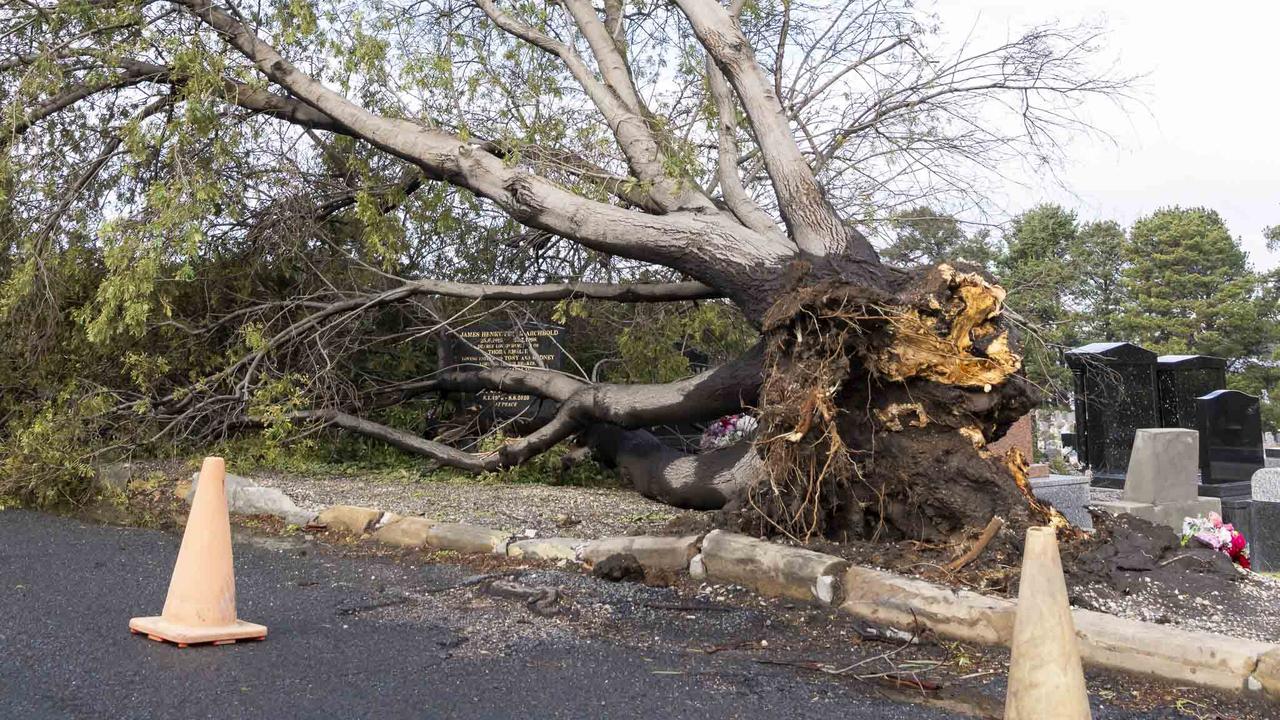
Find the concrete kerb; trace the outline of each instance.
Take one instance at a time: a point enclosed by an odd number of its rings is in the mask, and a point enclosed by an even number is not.
[[[699,534],[679,537],[657,536],[640,536],[608,537],[589,542],[584,546],[579,554],[579,560],[590,567],[612,556],[621,555],[631,555],[647,570],[674,572],[687,572],[691,561],[697,553],[702,538]]]
[[[632,554],[645,569],[690,573],[694,578],[735,583],[765,595],[780,596],[840,607],[840,611],[868,621],[917,633],[927,630],[942,638],[1007,648],[1011,640],[1016,605],[1013,601],[950,588],[872,568],[852,566],[841,558],[716,530],[704,536],[664,537],[646,536],[612,537],[587,542],[571,538],[549,538],[512,541],[508,534],[483,527],[458,523],[438,523],[422,518],[398,518],[375,531],[373,540],[398,545],[390,536],[413,525],[427,537],[421,545],[467,553],[499,554],[528,559],[568,560],[573,550],[579,563],[589,567],[614,554]],[[1083,661],[1088,666],[1141,674],[1187,684],[1229,691],[1260,692],[1280,702],[1280,645],[1153,624],[1075,608],[1072,615]]]
[[[1266,691],[1280,700],[1280,678],[1256,671],[1262,658],[1268,653],[1280,654],[1280,645],[1186,630],[1079,609],[1071,610],[1082,659],[1088,666],[1132,672],[1194,685],[1232,691]],[[1017,605],[1013,601],[952,589],[874,569],[853,566],[846,577],[847,597],[840,610],[862,619],[917,633],[928,630],[943,638],[979,644],[1009,647]]]
[[[716,529],[703,539],[700,557],[707,579],[738,584],[765,595],[780,596],[832,606],[840,603],[842,581],[851,564],[843,559],[808,550],[773,543]]]

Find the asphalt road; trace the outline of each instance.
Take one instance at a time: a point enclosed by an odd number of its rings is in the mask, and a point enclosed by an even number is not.
[[[169,532],[102,525],[28,511],[0,510],[0,720],[59,718],[522,718],[870,719],[1001,717],[1006,655],[997,650],[963,649],[970,664],[955,663],[954,647],[858,641],[852,619],[831,611],[768,600],[728,588],[654,588],[635,583],[612,583],[570,571],[425,555],[389,556],[312,539],[235,531],[239,615],[271,630],[266,641],[181,649],[128,633],[130,616],[159,614],[181,537]],[[1148,720],[1196,717],[1269,718],[1280,716],[1266,703],[1093,671],[1088,673],[1095,720]],[[566,598],[553,618],[531,612],[522,602],[494,593],[480,579],[502,574],[528,587],[556,587]],[[886,688],[882,672],[939,680],[932,694]],[[803,665],[814,660],[834,667],[857,663],[862,679],[831,675]],[[927,665],[943,659],[949,664],[931,671]]]
[[[541,572],[523,580],[565,582],[577,600],[572,618],[540,618],[517,602],[482,595],[473,580],[478,570],[453,563],[412,564],[390,559],[351,556],[310,542],[238,536],[235,548],[240,617],[270,626],[270,637],[264,642],[180,649],[128,633],[129,617],[159,613],[180,537],[166,532],[98,525],[33,512],[0,510],[0,718],[699,718],[943,718],[961,715],[887,699],[863,683],[788,666],[762,664],[732,653],[690,652],[689,648],[781,638],[767,610],[746,608],[685,612],[671,589],[607,583],[571,573]]]

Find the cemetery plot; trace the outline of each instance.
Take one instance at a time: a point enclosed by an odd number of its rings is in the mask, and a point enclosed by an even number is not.
[[[1218,390],[1197,399],[1197,414],[1201,445],[1200,450],[1201,494],[1218,497],[1247,497],[1251,494],[1249,484],[1254,472],[1266,466],[1262,443],[1261,411],[1259,398],[1231,390]]]

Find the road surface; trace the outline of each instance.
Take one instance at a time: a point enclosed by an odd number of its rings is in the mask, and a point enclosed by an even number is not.
[[[101,525],[35,512],[0,510],[0,718],[493,718],[805,719],[919,719],[1000,716],[1004,661],[976,655],[967,688],[955,672],[945,686],[957,690],[948,699],[922,704],[922,692],[888,691],[882,682],[824,673],[803,665],[812,659],[836,665],[867,660],[866,670],[886,668],[879,656],[891,651],[896,675],[907,675],[955,652],[936,645],[902,647],[883,642],[858,642],[852,619],[828,611],[766,602],[744,593],[729,596],[598,580],[574,571],[525,568],[511,578],[528,586],[556,586],[567,598],[559,615],[545,618],[509,597],[495,596],[480,579],[512,570],[496,561],[464,564],[457,556],[382,556],[298,536],[284,538],[236,529],[235,556],[240,617],[269,626],[267,640],[222,647],[177,648],[128,633],[130,616],[159,614],[180,538],[171,532]],[[1168,706],[1156,710],[1112,705],[1110,699],[1143,693],[1179,697],[1187,692],[1090,672],[1095,718],[1194,718]]]

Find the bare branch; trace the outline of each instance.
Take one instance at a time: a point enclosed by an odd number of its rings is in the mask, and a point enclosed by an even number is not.
[[[374,115],[301,71],[227,12],[202,0],[171,0],[186,7],[217,31],[270,79],[372,145],[419,166],[429,178],[445,181],[468,189],[499,204],[513,218],[529,226],[544,229],[597,250],[676,268],[713,286],[735,287],[729,279],[761,263],[778,263],[791,255],[785,245],[769,240],[716,213],[675,213],[663,217],[643,215],[581,197],[525,170],[509,166],[490,153],[451,134],[423,127],[410,121]]]
[[[693,184],[669,177],[665,172],[661,147],[642,114],[640,102],[630,81],[629,73],[616,51],[609,53],[612,43],[592,8],[584,8],[573,2],[567,4],[599,59],[604,54],[605,60],[600,63],[605,79],[602,83],[571,47],[502,11],[493,0],[473,0],[490,19],[505,31],[559,58],[582,87],[605,119],[632,169],[639,178],[654,184],[650,191],[658,204],[669,210],[684,208],[708,208],[712,206],[706,198],[693,191]]]
[[[766,80],[750,44],[730,14],[718,3],[711,0],[674,0],[688,18],[700,42],[724,73],[738,94],[757,140],[779,202],[779,208],[792,237],[803,251],[815,255],[846,252],[857,259],[876,261],[875,252],[866,240],[850,233],[818,184],[815,176],[795,141],[780,102],[771,83]]]
[[[706,63],[709,88],[716,105],[718,116],[718,150],[717,177],[726,203],[730,210],[744,225],[764,234],[781,234],[775,223],[752,199],[746,192],[739,174],[738,157],[736,109],[730,89],[722,73],[709,56]]]

